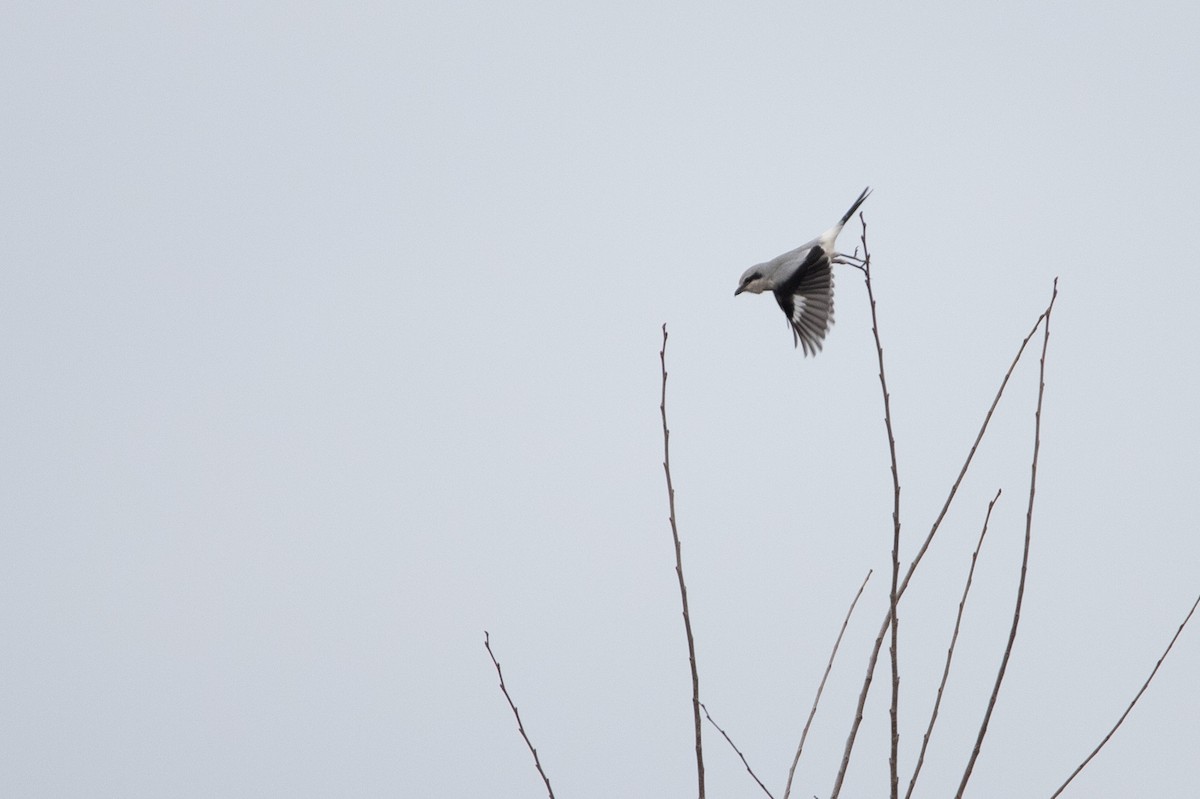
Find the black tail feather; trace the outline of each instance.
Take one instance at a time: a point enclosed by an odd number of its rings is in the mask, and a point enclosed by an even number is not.
[[[871,193],[870,187],[866,187],[852,206],[841,219],[841,224],[844,225],[854,214]]]

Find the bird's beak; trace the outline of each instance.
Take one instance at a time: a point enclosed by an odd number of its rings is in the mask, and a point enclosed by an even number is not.
[[[744,288],[744,287],[740,286],[734,291],[734,296],[736,296],[743,292]]]

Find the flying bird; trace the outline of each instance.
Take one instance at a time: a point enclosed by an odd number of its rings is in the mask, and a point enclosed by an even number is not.
[[[851,257],[835,252],[835,241],[844,226],[871,193],[867,187],[837,224],[815,239],[795,249],[746,270],[741,277],[734,296],[744,292],[759,294],[768,290],[772,291],[792,330],[795,345],[803,348],[805,356],[819,352],[833,319],[833,286],[832,263],[853,263]]]

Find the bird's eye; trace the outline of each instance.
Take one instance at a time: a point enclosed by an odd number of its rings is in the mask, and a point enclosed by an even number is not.
[[[753,282],[761,278],[761,273],[755,273],[750,276],[744,281],[743,285],[748,285]]]

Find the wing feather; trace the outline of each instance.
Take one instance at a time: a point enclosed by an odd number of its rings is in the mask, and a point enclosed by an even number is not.
[[[805,355],[814,355],[822,349],[823,341],[833,321],[833,277],[829,256],[821,246],[813,246],[795,272],[774,290],[778,304],[783,311],[793,332],[794,344],[802,348]]]

